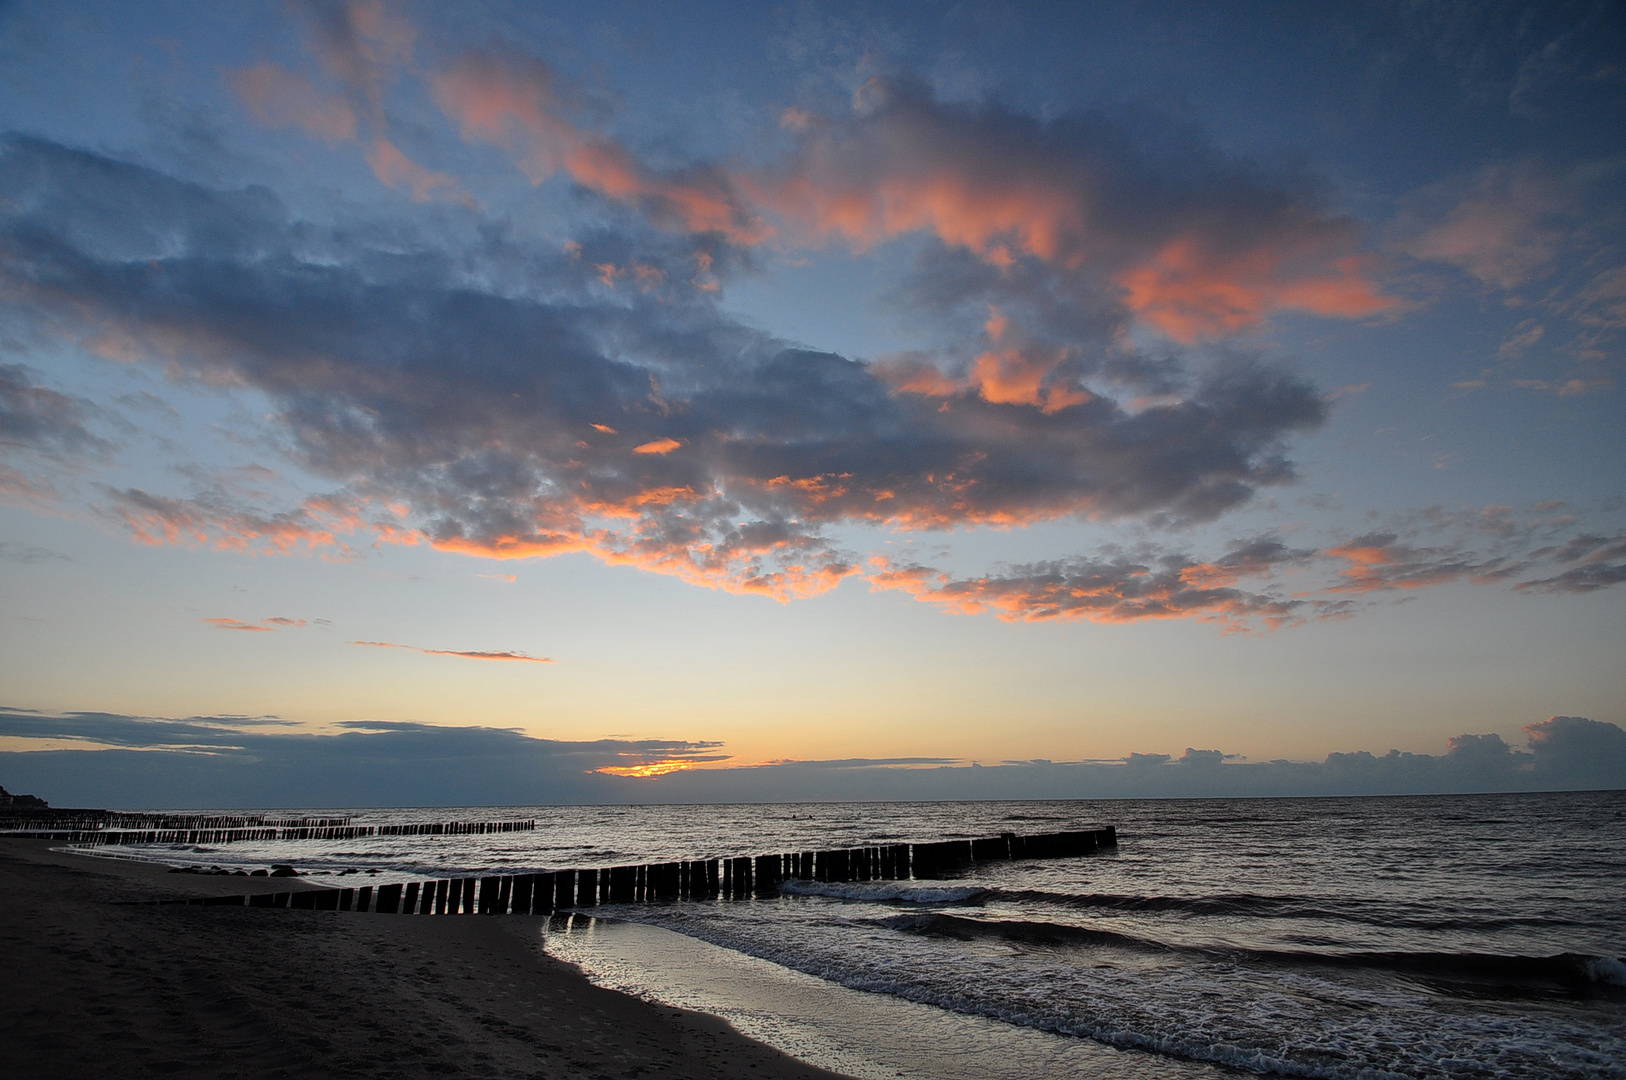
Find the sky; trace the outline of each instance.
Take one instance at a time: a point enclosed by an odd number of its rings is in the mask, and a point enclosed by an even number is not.
[[[0,3],[0,782],[50,798],[131,805],[393,802],[401,785],[453,802],[1397,791],[1626,785],[1626,363],[1626,8],[1619,3],[1041,4],[424,4],[408,2],[34,3]]]

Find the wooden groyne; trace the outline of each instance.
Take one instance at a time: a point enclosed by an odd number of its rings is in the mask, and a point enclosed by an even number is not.
[[[348,817],[309,817],[285,818],[262,814],[234,815],[171,814],[78,809],[30,808],[22,810],[0,810],[0,835],[14,835],[18,831],[71,831],[128,830],[136,831],[169,830],[190,831],[253,828],[300,828],[349,826],[353,820]]]
[[[61,827],[0,830],[0,837],[56,840],[61,842],[96,846],[163,843],[216,844],[251,841],[342,840],[378,836],[419,835],[465,835],[533,831],[535,820],[406,823],[371,826],[350,824],[350,819],[161,818],[148,820],[143,826],[124,828],[101,826],[79,829]]]
[[[265,907],[429,915],[476,914],[548,914],[609,904],[650,903],[683,900],[731,900],[774,895],[786,881],[847,882],[942,879],[978,862],[1076,857],[1117,846],[1114,826],[1088,830],[1023,836],[1012,833],[987,838],[619,866],[559,870],[522,875],[423,881],[339,889],[329,888],[160,902],[210,906]]]

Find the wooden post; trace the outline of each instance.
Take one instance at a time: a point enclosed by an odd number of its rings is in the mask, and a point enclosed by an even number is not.
[[[597,869],[583,869],[577,871],[576,907],[581,907],[597,905],[599,901],[598,892],[598,886],[600,874]]]
[[[512,876],[505,876],[499,879],[500,885],[496,908],[493,914],[507,914],[510,909],[512,896],[513,880]]]
[[[461,880],[461,913],[466,914],[473,914],[475,910],[475,899],[477,883],[477,879],[469,878]]]
[[[532,909],[532,899],[535,875],[520,875],[513,879],[511,902],[510,910],[515,914],[530,914]]]
[[[980,838],[972,841],[972,858],[979,861],[1010,859],[1009,841],[1005,835],[996,837]]]
[[[496,914],[499,904],[500,879],[495,877],[489,877],[480,879],[479,894],[479,911],[483,914]]]
[[[402,889],[401,883],[395,883],[378,886],[375,913],[399,914]]]
[[[783,878],[781,857],[777,855],[757,856],[754,862],[754,878],[755,890],[758,895],[773,895]]]
[[[406,885],[403,897],[402,908],[402,914],[417,914],[418,895],[420,887],[419,882],[411,882]]]

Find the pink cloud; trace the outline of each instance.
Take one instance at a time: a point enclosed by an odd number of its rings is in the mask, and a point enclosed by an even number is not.
[[[343,97],[323,95],[317,91],[306,76],[288,71],[267,61],[254,66],[229,73],[227,80],[253,116],[265,126],[278,129],[293,127],[331,143],[355,140],[357,133],[357,119],[354,111]]]
[[[367,161],[379,180],[389,187],[404,187],[408,189],[414,202],[425,202],[438,198],[467,203],[470,197],[455,177],[427,169],[409,158],[387,138],[379,137],[373,141],[367,153]]]
[[[278,632],[276,627],[244,622],[237,619],[226,617],[214,617],[212,618],[203,618],[203,622],[213,625],[220,629],[249,632]]]
[[[741,209],[723,177],[701,169],[682,175],[663,175],[645,167],[617,142],[577,126],[569,117],[570,105],[560,93],[552,70],[536,58],[509,50],[472,50],[432,80],[435,99],[445,113],[459,124],[464,138],[505,147],[520,154],[519,165],[533,183],[541,183],[559,172],[613,200],[645,202],[655,218],[673,220],[692,232],[718,231],[741,243],[759,243],[771,232]]]

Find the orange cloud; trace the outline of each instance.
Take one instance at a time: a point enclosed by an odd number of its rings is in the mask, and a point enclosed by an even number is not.
[[[372,647],[402,649],[430,655],[437,655],[480,660],[513,661],[551,664],[556,662],[550,658],[532,656],[523,652],[511,651],[449,650],[423,648],[391,642],[356,640],[347,643],[352,645]]]
[[[819,595],[859,572],[859,567],[830,549],[824,540],[787,525],[764,522],[720,528],[714,518],[718,496],[699,497],[687,489],[675,489],[668,503],[635,513],[630,502],[592,504],[591,516],[628,519],[629,524],[615,529],[589,527],[585,522],[527,535],[502,535],[479,539],[462,536],[436,537],[431,542],[437,549],[486,558],[536,558],[583,551],[610,565],[624,565],[675,577],[686,582],[733,593],[765,595],[781,602]]]
[[[432,171],[412,161],[387,138],[379,137],[373,141],[366,155],[367,162],[379,180],[389,187],[404,187],[409,189],[414,202],[426,202],[438,197],[452,201],[469,202],[469,196],[456,179],[446,174]]]
[[[1047,190],[1042,182],[993,180],[973,176],[948,165],[931,165],[877,178],[871,183],[854,183],[841,176],[834,162],[814,162],[810,172],[774,182],[741,177],[740,184],[761,204],[794,222],[815,238],[840,237],[859,250],[908,232],[932,232],[948,244],[965,247],[999,266],[1012,263],[1011,248],[1049,261],[1060,253],[1062,234],[1082,228],[1084,222],[1076,200],[1063,191]]]
[[[634,447],[633,452],[637,454],[646,454],[665,455],[681,447],[682,443],[674,438],[664,437]]]
[[[764,223],[741,211],[722,176],[702,171],[673,177],[650,171],[615,141],[580,128],[568,118],[569,104],[560,93],[551,70],[537,58],[511,51],[473,50],[433,79],[433,96],[444,112],[459,124],[465,140],[490,142],[521,154],[519,165],[533,183],[540,183],[560,172],[567,173],[575,182],[617,201],[646,201],[657,218],[669,217],[692,232],[719,231],[738,243],[759,244],[773,232]]]
[[[733,175],[734,186],[812,243],[840,239],[858,251],[907,233],[924,233],[976,255],[1007,278],[1020,261],[1077,283],[1112,282],[1136,315],[1181,341],[1248,330],[1276,310],[1296,310],[1343,318],[1374,314],[1396,306],[1396,300],[1379,295],[1357,255],[1353,224],[1257,186],[1242,199],[1223,176],[1189,190],[1175,190],[1120,134],[1086,127],[1042,127],[996,108],[972,109],[938,103],[919,86],[877,77],[859,91],[851,118],[817,121],[800,113],[790,129],[801,134],[797,154],[783,167]]]
[[[271,626],[254,624],[227,617],[202,618],[205,623],[213,625],[220,629],[250,632],[277,632],[277,627]]]
[[[1337,574],[1342,582],[1326,589],[1327,593],[1364,593],[1397,589],[1410,590],[1450,583],[1464,578],[1481,583],[1497,580],[1524,568],[1519,565],[1506,566],[1503,559],[1481,560],[1471,552],[1450,548],[1419,548],[1401,544],[1393,533],[1373,534],[1356,538],[1342,545],[1326,549],[1326,554],[1349,564]]]
[[[187,544],[241,552],[264,551],[287,553],[300,547],[310,552],[327,552],[338,558],[348,558],[353,553],[340,537],[365,530],[373,535],[375,543],[417,544],[421,538],[416,530],[403,528],[392,520],[362,514],[365,501],[355,507],[323,496],[310,498],[296,510],[265,515],[206,502],[153,495],[136,488],[115,492],[111,513],[121,520],[137,542],[151,546],[166,544]]]
[[[932,397],[944,397],[958,394],[965,389],[964,382],[950,377],[924,354],[910,353],[883,356],[870,364],[869,370],[878,378],[898,391]]]
[[[265,61],[252,67],[231,72],[227,76],[228,82],[256,120],[267,127],[278,128],[296,127],[311,135],[331,143],[355,140],[357,131],[357,116],[343,97],[323,95],[316,90],[308,78]]]
[[[257,624],[226,617],[204,618],[202,621],[221,629],[254,632],[277,632],[280,628],[289,627],[297,628],[307,626],[307,620],[282,617],[270,617],[261,619]]]
[[[1087,391],[1052,380],[1052,374],[1067,354],[1065,350],[1029,348],[988,350],[975,358],[970,381],[990,404],[1017,404],[1037,406],[1045,415],[1089,401],[1093,398]]]
[[[1257,327],[1269,313],[1280,310],[1299,310],[1319,315],[1351,318],[1375,314],[1393,308],[1398,301],[1379,295],[1362,274],[1362,261],[1353,255],[1331,260],[1296,257],[1290,247],[1265,246],[1233,254],[1221,254],[1205,246],[1198,238],[1186,236],[1170,242],[1148,261],[1122,274],[1119,281],[1129,308],[1179,342],[1190,343],[1202,338],[1237,333]]]

